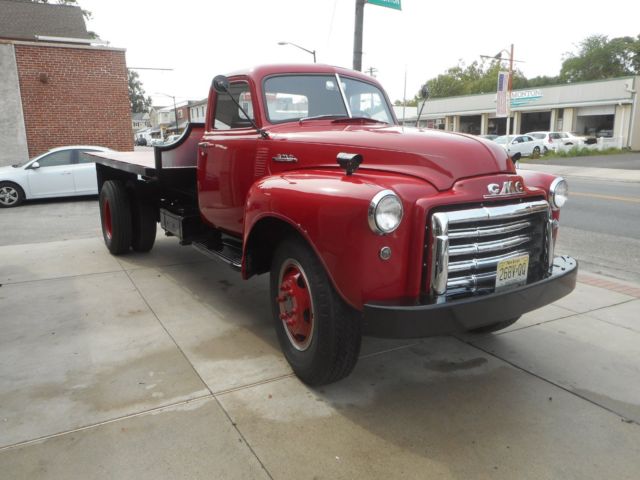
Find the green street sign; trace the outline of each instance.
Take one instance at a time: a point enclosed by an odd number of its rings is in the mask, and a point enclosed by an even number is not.
[[[366,0],[367,3],[385,7],[401,10],[401,0]]]

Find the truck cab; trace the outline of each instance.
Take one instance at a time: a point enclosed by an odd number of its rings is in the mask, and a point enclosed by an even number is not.
[[[557,300],[574,289],[578,264],[572,258],[553,256],[561,208],[568,195],[564,179],[545,174],[517,171],[504,148],[492,142],[461,134],[399,126],[386,93],[374,78],[344,68],[316,65],[265,65],[213,79],[205,125],[192,125],[175,144],[156,148],[153,161],[113,154],[97,154],[104,240],[114,255],[152,248],[157,221],[166,232],[239,270],[244,278],[269,272],[271,285],[271,314],[284,353],[294,372],[312,386],[335,381],[349,374],[358,357],[361,336],[420,337],[466,331],[496,331],[516,321],[524,313]]]

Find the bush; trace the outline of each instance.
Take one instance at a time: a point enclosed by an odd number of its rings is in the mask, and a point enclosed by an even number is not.
[[[550,150],[545,156],[545,158],[559,158],[578,157],[591,156],[608,155],[626,153],[628,152],[628,149],[609,148],[602,150],[595,149],[584,147],[574,147],[568,150],[561,150],[557,152]]]

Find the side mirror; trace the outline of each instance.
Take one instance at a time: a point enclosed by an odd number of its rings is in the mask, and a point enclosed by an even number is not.
[[[35,169],[41,168],[40,167],[40,166],[39,162],[35,161],[37,162],[32,163],[30,167],[30,168]]]
[[[223,75],[218,75],[213,79],[212,84],[212,86],[216,92],[220,93],[224,93],[229,91],[229,81],[227,77]]]
[[[428,99],[430,94],[427,84],[423,84],[420,90],[420,98],[424,100],[426,100]]]
[[[521,156],[521,154],[520,152],[516,152],[510,157],[511,159],[514,163],[520,160]]]

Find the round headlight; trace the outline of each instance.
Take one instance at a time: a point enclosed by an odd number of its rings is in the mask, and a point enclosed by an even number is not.
[[[368,212],[368,223],[373,232],[380,234],[387,234],[393,232],[399,227],[403,214],[402,202],[394,192],[390,190],[383,190],[374,196],[370,204]]]
[[[554,210],[558,210],[563,207],[566,202],[568,198],[568,183],[561,177],[557,177],[551,184],[550,189],[550,193],[549,197],[551,205]]]

